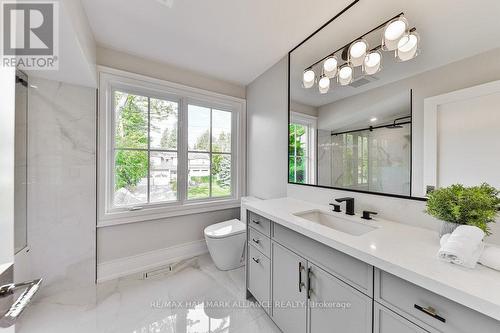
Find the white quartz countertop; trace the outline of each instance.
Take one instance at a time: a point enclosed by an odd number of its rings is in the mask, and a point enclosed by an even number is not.
[[[359,215],[353,216],[348,216],[343,213],[333,213],[345,219],[377,226],[378,228],[360,236],[353,236],[307,220],[293,215],[305,211],[318,209],[327,212],[332,212],[328,205],[321,205],[290,198],[275,199],[250,202],[243,203],[244,207],[273,221],[360,260],[470,308],[500,321],[500,272],[488,268],[478,264],[475,269],[469,269],[438,260],[436,255],[439,248],[439,241],[437,232],[377,218],[370,221],[361,220]]]

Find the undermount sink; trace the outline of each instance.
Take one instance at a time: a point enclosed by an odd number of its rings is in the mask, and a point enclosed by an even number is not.
[[[329,213],[324,212],[319,210],[312,210],[310,211],[303,212],[292,214],[298,217],[303,218],[309,221],[320,224],[338,231],[346,233],[351,235],[358,236],[365,234],[378,228],[361,222],[350,221],[334,215]]]

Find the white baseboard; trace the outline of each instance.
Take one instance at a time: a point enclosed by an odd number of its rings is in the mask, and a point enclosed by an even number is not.
[[[138,273],[145,272],[152,269],[170,264],[207,253],[208,249],[205,240],[201,240],[166,248],[152,251],[133,256],[113,260],[97,264],[97,282],[99,283]]]

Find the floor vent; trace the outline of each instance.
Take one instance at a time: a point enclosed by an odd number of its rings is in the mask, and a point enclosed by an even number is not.
[[[197,258],[192,258],[185,260],[179,262],[170,264],[166,266],[162,266],[146,272],[143,272],[142,277],[144,279],[149,279],[160,276],[165,276],[165,275],[178,272],[188,267],[197,267]]]

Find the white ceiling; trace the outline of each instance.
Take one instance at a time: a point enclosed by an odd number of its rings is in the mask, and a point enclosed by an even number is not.
[[[212,77],[244,85],[248,84],[283,57],[297,44],[350,3],[352,0],[317,0],[313,1],[295,0],[82,0],[90,24],[98,44],[121,51],[196,71]]]

